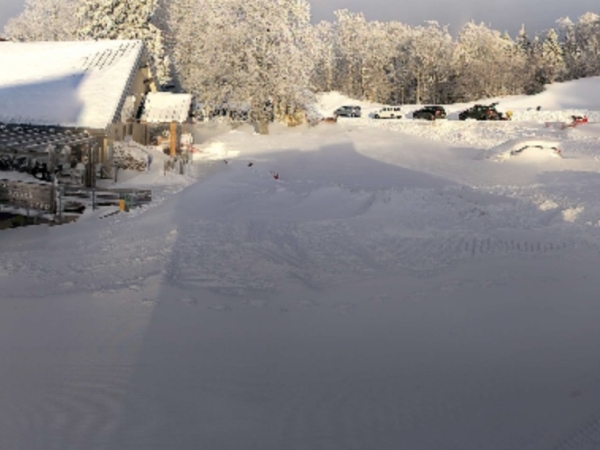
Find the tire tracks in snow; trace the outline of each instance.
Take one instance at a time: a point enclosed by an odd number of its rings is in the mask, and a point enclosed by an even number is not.
[[[583,424],[582,426],[574,431],[553,448],[553,450],[596,450],[600,449],[600,415],[596,415]]]
[[[475,192],[462,189],[441,191],[427,190],[379,190],[371,194],[368,207],[362,215],[344,218],[302,221],[260,220],[219,222],[210,220],[191,221],[181,228],[168,271],[169,280],[180,287],[192,289],[208,289],[233,296],[273,294],[290,280],[298,281],[312,289],[318,290],[351,276],[367,276],[374,273],[393,272],[399,269],[418,275],[436,274],[460,262],[506,255],[517,255],[524,258],[552,257],[590,244],[580,232],[569,236],[561,229],[546,226],[547,214],[533,205],[511,199],[489,204]],[[362,201],[366,193],[361,191],[356,194]],[[403,209],[412,205],[412,209],[403,214]],[[382,222],[381,215],[389,218]]]

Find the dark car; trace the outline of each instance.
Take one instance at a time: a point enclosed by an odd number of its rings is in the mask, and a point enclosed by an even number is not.
[[[489,105],[485,105],[477,104],[466,110],[462,111],[459,115],[459,120],[473,119],[478,120],[506,120],[502,113],[497,110],[496,107],[497,103],[493,103]]]
[[[361,107],[359,106],[341,106],[341,107],[335,110],[334,112],[334,116],[347,117],[361,117]]]
[[[446,118],[446,112],[444,108],[440,106],[426,106],[422,108],[413,112],[412,117],[415,119],[420,119],[431,120],[442,119]]]

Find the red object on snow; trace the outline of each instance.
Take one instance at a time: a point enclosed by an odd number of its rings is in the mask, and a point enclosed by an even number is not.
[[[588,117],[584,115],[585,116],[578,116],[575,115],[571,116],[572,121],[571,122],[567,124],[563,124],[561,128],[563,129],[570,128],[574,128],[579,125],[588,123]]]
[[[279,178],[279,174],[277,173],[273,173],[273,178],[276,180],[280,179]]]

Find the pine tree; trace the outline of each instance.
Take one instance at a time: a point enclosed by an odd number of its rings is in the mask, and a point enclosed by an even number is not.
[[[561,46],[563,57],[565,64],[565,79],[579,78],[578,71],[579,62],[581,55],[581,50],[578,45],[576,37],[575,26],[573,22],[567,17],[557,20],[558,28],[562,36],[561,42]]]
[[[550,29],[543,40],[537,45],[535,50],[536,72],[536,78],[542,85],[549,84],[554,82],[563,75],[565,69],[565,65],[563,56],[563,52],[559,42],[558,35],[554,29]]]
[[[528,56],[532,53],[533,49],[533,45],[528,35],[524,23],[519,32],[516,42],[517,46],[524,54]]]
[[[154,69],[160,85],[166,85],[170,79],[170,63],[164,49],[162,33],[152,22],[157,6],[156,0],[84,0],[79,5],[77,12],[79,27],[77,31],[77,37],[82,40],[91,39],[140,39],[144,42],[150,58],[150,62]]]

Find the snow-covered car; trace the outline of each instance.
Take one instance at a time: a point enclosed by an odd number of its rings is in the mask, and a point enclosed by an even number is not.
[[[361,117],[361,107],[359,106],[351,106],[345,105],[347,106],[342,106],[335,110],[334,112],[334,116],[345,117]]]
[[[378,119],[398,119],[402,118],[401,109],[400,107],[383,107],[378,111],[374,113],[373,118]]]
[[[491,149],[487,153],[487,158],[497,161],[504,161],[516,157],[525,157],[528,159],[540,159],[562,157],[562,151],[560,147],[561,143],[559,141],[544,139],[539,139],[522,138],[510,140]]]

